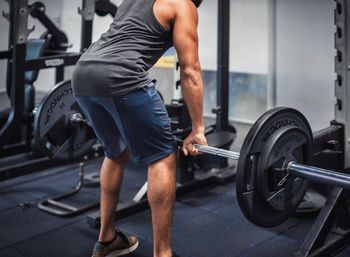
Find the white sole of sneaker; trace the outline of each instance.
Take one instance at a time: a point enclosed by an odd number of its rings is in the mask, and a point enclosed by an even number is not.
[[[127,249],[121,250],[116,251],[112,252],[105,257],[116,257],[120,256],[125,255],[132,252],[136,250],[139,244],[138,240],[134,245]]]

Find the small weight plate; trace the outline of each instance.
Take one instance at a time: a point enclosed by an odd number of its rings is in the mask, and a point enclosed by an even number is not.
[[[257,225],[265,227],[272,227],[280,224],[285,220],[277,219],[276,210],[267,205],[257,188],[257,184],[260,183],[258,176],[259,161],[270,138],[273,138],[281,130],[286,127],[290,128],[294,127],[303,131],[308,139],[308,142],[313,142],[313,138],[311,129],[305,117],[298,111],[294,109],[285,107],[278,107],[268,111],[259,118],[252,126],[245,139],[240,152],[240,156],[237,167],[236,182],[236,190],[238,202],[243,213],[248,220]]]
[[[78,112],[84,116],[74,96],[70,81],[64,81],[59,83],[50,90],[43,99],[38,107],[35,115],[34,126],[35,144],[42,153],[52,158],[64,160],[70,160],[82,158],[96,141],[96,139],[91,129],[88,125],[81,123],[72,125],[70,119],[71,115]]]
[[[297,127],[287,126],[275,133],[269,138],[259,159],[257,171],[257,178],[259,182],[257,185],[257,191],[262,202],[268,208],[273,208],[268,212],[274,212],[274,222],[282,222],[288,218],[296,209],[303,198],[306,192],[308,184],[306,180],[288,173],[286,167],[290,161],[296,161],[297,163],[310,164],[313,155],[312,150],[312,144],[309,140],[309,136],[304,131]]]

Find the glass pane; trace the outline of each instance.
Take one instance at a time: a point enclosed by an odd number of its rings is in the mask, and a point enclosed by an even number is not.
[[[266,111],[267,105],[267,83],[268,61],[268,21],[267,10],[268,4],[267,0],[231,0],[231,7],[230,44],[230,88],[229,115],[230,119],[242,121],[254,122],[262,113]]]
[[[231,17],[230,30],[230,79],[229,102],[229,116],[230,120],[253,122],[267,109],[267,95],[268,51],[268,0],[231,0],[230,5],[230,13]],[[200,46],[200,58],[202,65],[203,75],[205,86],[205,96],[204,109],[206,117],[213,117],[211,110],[217,105],[216,100],[217,42],[217,22],[218,0],[212,0],[210,1],[203,1],[203,5],[199,8],[200,18],[199,28]]]

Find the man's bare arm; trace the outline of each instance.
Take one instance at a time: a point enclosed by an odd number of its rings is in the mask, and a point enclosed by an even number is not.
[[[174,46],[177,52],[181,69],[181,84],[183,97],[188,109],[192,123],[192,133],[185,139],[183,149],[185,154],[196,154],[199,152],[193,147],[192,143],[203,144],[207,144],[204,134],[203,107],[203,83],[201,73],[201,69],[198,54],[198,36],[197,32],[198,18],[197,10],[194,4],[189,0],[179,0],[176,6],[175,16],[173,28],[173,38]]]

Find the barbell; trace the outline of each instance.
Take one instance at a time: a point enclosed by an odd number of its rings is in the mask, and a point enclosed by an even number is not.
[[[299,122],[305,119],[302,114],[293,109],[283,107],[270,110],[261,117],[253,126],[249,132],[243,144],[241,153],[213,147],[195,144],[196,149],[200,152],[235,160],[238,160],[236,179],[236,193],[239,205],[246,218],[256,225],[267,227],[273,227],[279,225],[289,218],[296,209],[305,195],[308,185],[308,181],[341,187],[350,191],[350,175],[307,165],[312,163],[312,131],[304,130],[309,124]],[[282,121],[291,121],[293,125],[288,124]],[[300,119],[295,119],[297,114]],[[285,125],[280,127],[280,123]],[[262,134],[267,131],[267,134]]]
[[[265,113],[253,124],[244,141],[240,153],[203,145],[194,145],[200,152],[231,159],[238,160],[236,179],[236,193],[239,205],[246,218],[256,225],[267,227],[273,227],[282,223],[292,215],[305,195],[309,181],[350,189],[350,175],[343,173],[328,170],[312,166],[313,152],[313,135],[309,124],[303,114],[293,108],[280,107],[269,110]],[[66,81],[60,83],[48,92],[39,106],[35,115],[34,127],[36,144],[41,151],[52,158],[61,159],[79,159],[89,150],[96,140],[91,127],[87,121],[74,98],[70,82]]]
[[[279,185],[283,184],[289,174],[305,178],[313,182],[341,187],[347,190],[350,190],[350,176],[343,173],[336,172],[321,168],[308,165],[299,164],[295,161],[291,160],[287,163],[285,161],[281,167],[274,167],[275,171],[282,172],[286,174],[283,178],[279,183]],[[200,152],[234,160],[239,160],[240,153],[219,148],[197,144],[193,144],[196,149]],[[284,133],[291,133],[291,131],[286,131],[291,129],[290,128],[286,128]],[[180,145],[184,142],[181,140],[176,140]]]

